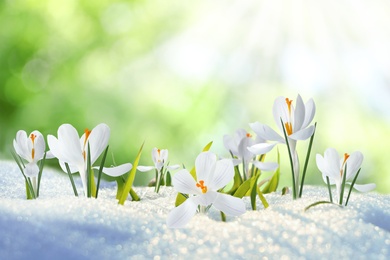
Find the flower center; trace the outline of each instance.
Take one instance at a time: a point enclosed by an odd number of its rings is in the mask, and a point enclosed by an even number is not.
[[[285,124],[285,128],[288,136],[292,134],[293,132],[292,123],[290,122],[286,122]],[[288,98],[285,99],[287,105],[290,119],[291,120],[292,107],[291,107],[292,105],[292,101],[294,100],[291,100]]]
[[[85,138],[84,143],[83,156],[85,161],[86,159],[86,154],[85,147],[88,139],[90,135],[92,130],[89,130],[87,127],[85,130]]]
[[[202,180],[201,180],[195,185],[202,190],[202,193],[206,193],[207,191],[207,186],[204,185],[204,181]]]
[[[342,177],[344,169],[344,167],[346,163],[346,162],[350,155],[347,153],[344,154],[344,159],[340,172],[340,176]]]
[[[30,138],[32,141],[32,143],[33,147],[31,153],[33,161],[34,160],[35,154],[35,147],[34,149],[35,145],[35,139],[37,136],[33,134],[32,135],[31,133]]]

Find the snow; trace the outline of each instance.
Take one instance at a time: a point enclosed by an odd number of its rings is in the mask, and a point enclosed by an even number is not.
[[[304,213],[303,209],[311,203],[328,198],[326,187],[306,186],[302,200],[293,201],[290,195],[282,196],[279,192],[265,195],[271,207],[264,210],[259,201],[257,211],[251,211],[249,199],[245,199],[248,211],[242,216],[228,218],[226,223],[221,222],[219,212],[212,210],[205,215],[197,214],[185,229],[168,229],[165,223],[167,215],[173,207],[176,194],[172,188],[162,187],[159,194],[154,193],[153,188],[139,187],[134,188],[141,197],[141,202],[126,201],[124,206],[118,205],[115,197],[117,184],[105,182],[100,190],[98,199],[89,199],[82,197],[74,197],[70,182],[66,175],[55,169],[46,168],[43,173],[40,197],[36,200],[26,200],[24,180],[15,163],[7,161],[0,161],[0,259],[182,259],[218,259],[222,258],[247,259],[259,258],[280,259],[314,258],[319,259],[390,259],[390,195],[384,195],[373,192],[366,194],[352,193],[348,207],[342,208],[330,204],[314,207]]]

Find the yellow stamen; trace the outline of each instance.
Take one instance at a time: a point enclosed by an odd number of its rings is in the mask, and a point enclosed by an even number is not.
[[[249,132],[248,134],[247,132],[246,137],[251,138],[252,136]]]
[[[35,154],[35,147],[34,149],[35,145],[35,139],[37,136],[33,134],[32,135],[31,133],[30,138],[32,141],[33,146],[31,154],[32,155],[32,159],[34,160]]]
[[[204,186],[204,182],[205,181],[201,180],[195,185],[202,190],[202,193],[206,193],[207,191],[207,186]]]
[[[290,122],[286,122],[285,124],[285,128],[288,136],[289,136],[293,133],[292,124]]]
[[[340,172],[340,176],[344,175],[343,174],[345,164],[350,155],[347,153],[344,154],[344,159]]]
[[[291,105],[293,100],[291,100],[287,98],[285,100],[288,107],[289,112],[291,115]]]
[[[87,127],[85,130],[85,134],[84,145],[83,154],[82,152],[84,160],[86,160],[86,156],[85,147],[88,139],[90,135],[92,130],[89,130]]]

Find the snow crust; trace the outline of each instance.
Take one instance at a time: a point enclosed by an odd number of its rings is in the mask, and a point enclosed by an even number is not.
[[[68,177],[61,172],[53,169],[45,169],[42,177],[40,197],[36,200],[26,200],[24,180],[15,163],[8,161],[0,161],[0,259],[203,259],[307,259],[390,259],[390,195],[383,195],[373,192],[366,194],[352,193],[348,207],[343,208],[333,205],[321,205],[304,212],[304,208],[314,202],[328,199],[327,189],[323,187],[305,186],[303,199],[292,201],[291,195],[283,196],[279,193],[265,195],[271,207],[264,210],[259,201],[257,211],[250,211],[250,201],[246,198],[247,212],[240,217],[228,217],[226,223],[221,222],[219,212],[212,210],[205,215],[197,214],[185,229],[168,229],[165,222],[167,215],[174,206],[176,192],[171,188],[162,187],[159,194],[154,193],[153,188],[139,187],[134,188],[141,197],[141,202],[126,201],[124,206],[118,205],[115,198],[116,190],[116,183],[104,182],[100,190],[98,199],[89,199],[82,197],[74,197]],[[77,186],[81,189],[80,181]]]

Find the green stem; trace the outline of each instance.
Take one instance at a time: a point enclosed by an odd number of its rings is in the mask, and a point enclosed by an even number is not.
[[[221,216],[221,220],[222,222],[226,222],[226,216],[224,212],[220,211]]]
[[[330,198],[330,202],[333,203],[332,195],[331,190],[329,177],[327,176],[326,175],[328,190]]]
[[[345,164],[345,166],[342,178],[343,178],[342,180],[341,189],[339,203],[340,205],[344,204],[342,203],[343,201],[344,192],[346,180],[347,168],[347,164]]]
[[[71,182],[71,183],[74,193],[75,196],[78,196],[78,193],[73,179],[68,163],[65,163],[65,166],[67,170],[69,178]]]
[[[314,127],[314,131],[311,137],[309,144],[308,151],[307,153],[305,162],[302,176],[300,188],[299,194],[299,198],[303,197],[302,196],[303,189],[305,177],[308,164],[309,159],[310,157],[312,145],[314,138],[317,123],[315,123]]]
[[[44,164],[46,159],[46,152],[45,152],[43,157],[41,161],[40,160],[39,171],[38,175],[37,188],[37,197],[39,197],[40,185],[42,175],[43,171]]]
[[[96,191],[96,198],[98,198],[98,194],[100,185],[101,176],[105,161],[106,157],[109,147],[110,146],[107,146],[103,155],[103,157],[99,168],[97,184]]]
[[[349,199],[350,196],[354,185],[360,172],[361,168],[360,167],[352,182],[350,187],[346,201],[345,206],[347,206]]]
[[[282,118],[280,118],[284,135],[288,150],[290,161],[291,170],[292,174],[292,181],[293,195],[293,199],[295,200],[297,196],[296,191],[295,179],[294,168],[293,161],[292,157],[291,150],[288,140],[288,139],[284,125]]]

